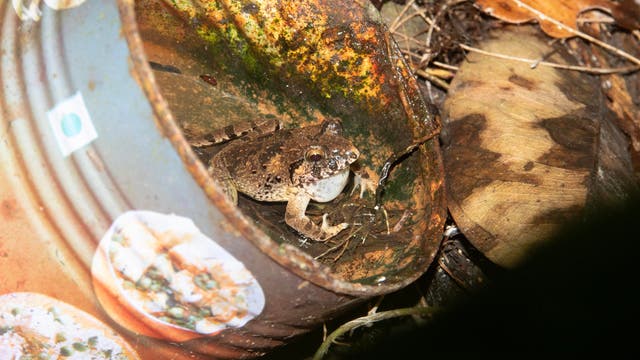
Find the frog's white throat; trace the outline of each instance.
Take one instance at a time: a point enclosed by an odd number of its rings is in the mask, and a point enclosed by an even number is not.
[[[346,185],[349,177],[349,168],[347,168],[327,178],[310,183],[304,186],[305,191],[310,195],[311,199],[318,202],[327,202],[332,200],[340,194]]]

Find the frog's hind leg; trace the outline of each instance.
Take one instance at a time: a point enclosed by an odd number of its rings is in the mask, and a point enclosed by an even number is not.
[[[343,230],[348,227],[349,223],[341,223],[333,226],[328,224],[327,218],[327,214],[323,215],[322,225],[320,226],[314,223],[306,214],[306,209],[310,200],[309,196],[305,194],[298,194],[295,198],[288,201],[286,209],[285,222],[291,227],[303,235],[317,241],[326,241],[336,235]]]

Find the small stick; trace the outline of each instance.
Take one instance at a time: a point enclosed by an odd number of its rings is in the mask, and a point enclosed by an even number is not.
[[[401,152],[395,153],[388,158],[383,165],[381,170],[377,188],[376,191],[376,200],[374,208],[377,212],[381,208],[382,204],[382,193],[388,179],[391,170],[398,160],[414,151],[422,144],[433,137],[438,135],[437,130],[435,132],[425,135],[412,143],[408,146]]]
[[[430,307],[416,307],[403,308],[380,312],[378,312],[352,320],[342,325],[326,337],[326,338],[313,356],[312,360],[321,360],[328,351],[331,344],[336,342],[337,338],[354,329],[380,321],[393,318],[412,315],[431,316],[435,313],[437,309]]]
[[[404,15],[414,2],[416,0],[411,0],[410,2],[405,5],[401,11],[396,17],[392,23],[389,27],[390,31],[395,32],[402,22],[404,22],[402,19]]]
[[[439,67],[450,70],[457,71],[459,70],[459,67],[455,66],[454,66],[437,61],[434,61],[430,64],[432,64]]]
[[[598,68],[560,64],[551,62],[541,61],[538,59],[530,59],[489,52],[463,44],[459,44],[461,48],[468,51],[503,59],[528,63],[531,65],[542,66],[546,66],[568,70],[579,71],[595,74],[605,74],[626,73],[638,70],[640,66],[630,66],[619,68]]]
[[[449,84],[437,77],[432,75],[425,71],[421,69],[415,69],[414,72],[415,74],[425,78],[426,79],[431,82],[443,89],[448,90],[449,88]]]

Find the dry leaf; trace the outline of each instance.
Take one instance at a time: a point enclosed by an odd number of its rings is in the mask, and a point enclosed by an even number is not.
[[[617,3],[607,0],[576,0],[572,1],[550,0],[477,0],[476,4],[485,12],[510,23],[522,23],[537,20],[544,32],[553,37],[564,38],[575,36],[575,33],[560,27],[548,19],[550,18],[556,20],[570,28],[576,30],[577,18],[579,14],[587,10],[598,9],[606,12],[612,15],[620,26],[632,30],[640,27],[640,7],[632,0],[627,0]]]
[[[474,54],[470,54],[452,83],[443,111],[443,137],[449,208],[457,224],[473,244],[493,261],[504,266],[511,266],[523,259],[531,246],[545,240],[569,220],[580,216],[586,208],[601,200],[614,201],[625,197],[629,186],[635,186],[627,139],[607,116],[597,82],[589,75],[546,67],[531,69],[528,64]],[[492,34],[491,40],[482,46],[484,50],[527,58],[538,58],[554,51],[544,39],[531,33],[530,27],[509,29]],[[567,63],[567,52],[559,51],[550,57],[553,62]]]

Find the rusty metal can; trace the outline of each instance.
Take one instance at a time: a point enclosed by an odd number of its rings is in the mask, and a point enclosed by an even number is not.
[[[423,248],[425,255],[409,276],[391,281],[354,282],[347,280],[294,245],[276,243],[224,197],[186,140],[154,78],[138,28],[133,1],[93,0],[65,9],[37,4],[17,10],[9,1],[0,1],[0,164],[0,293],[30,291],[56,298],[93,315],[127,338],[142,358],[221,358],[255,358],[357,305],[370,296],[391,292],[405,286],[423,273],[436,250],[432,246]],[[148,320],[141,326],[139,308],[122,305],[131,298],[104,290],[112,286],[96,280],[92,267],[101,239],[116,240],[118,231],[109,232],[119,219],[133,210],[145,210],[173,219],[174,214],[191,222],[206,239],[220,247],[218,258],[232,258],[252,276],[252,294],[261,293],[251,317],[231,326],[188,333],[180,322],[184,309],[174,306],[167,311],[180,325],[160,320],[161,326],[173,326],[177,337],[153,334],[143,329],[153,328],[157,319]],[[139,275],[132,275],[117,288],[152,286]],[[109,246],[103,254],[109,263],[118,261]],[[198,278],[203,289],[213,280],[206,273]],[[166,257],[188,254],[190,250],[177,249]],[[143,250],[125,253],[144,260]],[[444,219],[442,211],[434,211],[431,217]],[[114,271],[124,273],[123,269],[113,265]],[[438,219],[430,229],[438,229]]]

